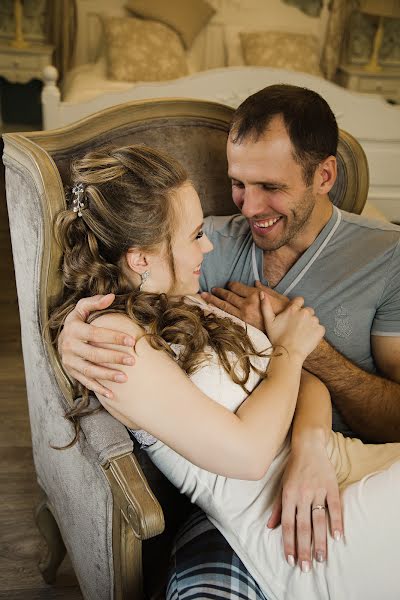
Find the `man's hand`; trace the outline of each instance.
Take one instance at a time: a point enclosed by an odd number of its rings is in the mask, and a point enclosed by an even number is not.
[[[114,300],[114,294],[109,294],[105,296],[98,295],[90,298],[81,299],[66,319],[63,330],[58,341],[58,350],[63,366],[68,374],[92,391],[111,399],[113,395],[111,391],[100,384],[98,380],[121,382],[126,381],[126,374],[117,369],[111,369],[101,365],[108,363],[115,364],[134,365],[134,359],[128,352],[116,351],[106,347],[110,344],[133,347],[135,340],[121,332],[97,327],[84,323],[92,312],[108,308]]]
[[[289,302],[288,298],[279,294],[257,281],[255,287],[248,286],[239,282],[228,282],[228,289],[220,288],[213,288],[212,293],[204,292],[201,294],[203,299],[207,302],[237,317],[259,329],[264,331],[264,322],[260,305],[259,292],[264,291],[269,297],[273,311],[277,315],[285,309]]]
[[[312,445],[300,449],[292,450],[282,481],[283,485],[282,490],[274,504],[272,512],[267,524],[268,528],[275,528],[281,521],[285,556],[290,565],[294,567],[296,560],[302,571],[308,571],[312,564],[312,544],[313,546],[313,555],[318,562],[324,562],[327,557],[327,528],[329,519],[331,534],[337,541],[343,536],[343,527],[340,496],[335,471],[323,445]],[[313,509],[322,506],[326,509]]]

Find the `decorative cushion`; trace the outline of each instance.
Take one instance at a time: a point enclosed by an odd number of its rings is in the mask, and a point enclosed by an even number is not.
[[[194,39],[215,13],[215,9],[204,0],[128,0],[126,8],[138,16],[159,21],[171,27],[180,35],[185,47],[188,48],[192,45]]]
[[[279,32],[269,31],[261,31],[257,32],[240,32],[240,38],[245,65],[267,66],[291,70],[300,71],[320,76],[322,75],[319,65],[319,60],[320,52],[318,39],[315,36],[296,33]]]
[[[152,21],[133,18],[123,18],[112,17],[104,19],[104,24],[107,52],[108,78],[121,81],[158,81],[174,79],[188,74],[188,70],[183,46],[179,37],[173,30],[163,24]]]

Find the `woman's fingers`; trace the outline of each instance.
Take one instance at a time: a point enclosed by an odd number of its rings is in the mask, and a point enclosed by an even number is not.
[[[281,523],[282,507],[282,492],[280,492],[277,497],[273,505],[272,511],[267,523],[267,527],[271,529],[275,528],[276,527]]]
[[[296,297],[292,299],[290,303],[291,305],[297,308],[301,308],[304,306],[304,302],[305,302],[303,297]]]
[[[270,300],[265,292],[261,291],[259,296],[260,298],[261,311],[262,313],[266,329],[272,324],[275,319],[275,314],[272,307]]]
[[[297,561],[299,566],[304,573],[307,573],[311,568],[311,539],[312,529],[310,509],[310,501],[306,501],[297,506],[296,524],[297,554]]]
[[[342,510],[340,495],[337,485],[333,489],[328,491],[327,498],[327,502],[328,508],[331,534],[334,539],[338,541],[343,537],[344,533],[343,523]]]
[[[296,504],[290,497],[286,496],[282,504],[281,524],[282,528],[282,535],[285,555],[287,561],[290,566],[294,567],[296,563]]]
[[[325,505],[325,500],[321,500],[320,502],[314,502],[314,503],[311,509],[312,520],[313,536],[314,556],[317,562],[325,562],[327,555],[327,509]]]

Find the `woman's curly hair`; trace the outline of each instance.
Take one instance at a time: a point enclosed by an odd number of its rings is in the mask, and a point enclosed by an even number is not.
[[[134,288],[122,271],[121,259],[132,246],[149,252],[166,247],[173,282],[175,278],[172,244],[177,213],[174,209],[175,192],[188,181],[187,173],[177,161],[162,152],[142,145],[133,145],[120,148],[97,150],[74,162],[72,166],[72,180],[81,185],[84,191],[83,208],[80,215],[72,210],[64,210],[56,216],[55,233],[62,250],[61,270],[64,288],[52,307],[48,324],[55,344],[68,314],[72,311],[79,299],[98,294],[112,293],[116,295],[112,308],[128,316],[145,329],[150,345],[171,355],[188,375],[192,374],[209,358],[211,349],[215,351],[225,371],[244,389],[252,369],[264,377],[266,371],[260,371],[251,364],[251,356],[265,356],[265,351],[261,352],[255,348],[242,325],[212,313],[205,312],[198,305],[190,304],[183,298],[172,298],[164,294],[147,293]],[[80,417],[91,413],[88,390],[79,384],[75,406],[65,415],[75,426],[75,437],[65,448],[76,443],[80,429]],[[171,345],[179,345],[180,351],[176,353]]]

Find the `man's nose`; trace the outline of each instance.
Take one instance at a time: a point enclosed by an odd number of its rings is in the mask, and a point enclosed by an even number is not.
[[[265,194],[263,194],[262,190],[255,186],[246,188],[243,195],[243,203],[241,207],[241,212],[246,218],[250,218],[256,215],[264,212],[267,207],[267,199]]]

